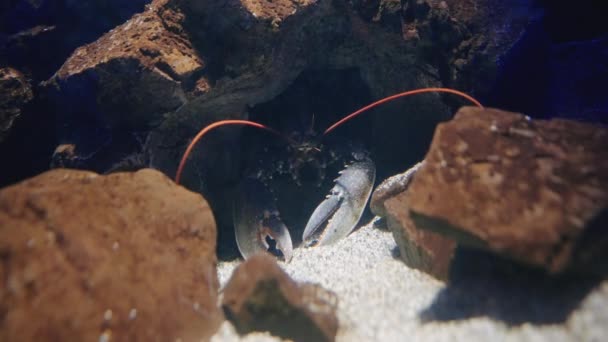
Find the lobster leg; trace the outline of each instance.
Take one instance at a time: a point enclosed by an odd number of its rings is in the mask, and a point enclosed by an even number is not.
[[[264,252],[271,252],[280,251],[285,261],[291,261],[293,249],[290,233],[282,221],[276,206],[273,195],[261,181],[251,178],[247,178],[240,183],[233,210],[233,220],[237,244],[240,252],[245,259],[257,253]]]
[[[366,157],[354,162],[341,172],[329,194],[315,209],[306,226],[303,235],[303,242],[305,246],[329,245],[345,237],[354,229],[362,214],[371,193],[375,179],[375,164]]]

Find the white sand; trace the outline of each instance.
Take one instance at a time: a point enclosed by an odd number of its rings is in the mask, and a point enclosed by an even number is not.
[[[407,267],[401,260],[394,256],[397,247],[390,232],[378,229],[369,224],[333,246],[296,250],[290,264],[280,264],[294,280],[317,283],[337,294],[339,298],[338,316],[340,323],[337,341],[497,341],[528,340],[539,341],[600,341],[608,337],[608,281],[605,281],[584,297],[577,308],[562,323],[540,324],[526,323],[510,326],[506,323],[489,315],[471,315],[462,319],[425,321],[420,318],[422,313],[430,307],[445,285],[427,274]],[[212,341],[279,341],[267,333],[255,333],[239,339],[230,323],[225,323]],[[469,303],[473,306],[491,307],[494,302],[489,288],[487,293],[481,293],[479,297],[473,295],[464,302],[462,307],[457,306],[447,308],[439,306],[436,310],[449,312],[470,311]],[[220,262],[218,269],[220,284],[225,285],[238,262]]]

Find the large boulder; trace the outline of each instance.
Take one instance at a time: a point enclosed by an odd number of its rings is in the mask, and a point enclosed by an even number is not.
[[[208,205],[201,196],[176,186],[161,173],[151,170],[102,176],[89,172],[56,169],[0,191],[0,274],[3,280],[0,284],[0,341],[66,341],[70,340],[93,341],[173,341],[177,340],[192,341],[208,338],[219,326],[222,316],[216,305],[218,286],[215,251],[216,231],[214,219]]]
[[[464,245],[485,249],[555,273],[571,270],[582,272],[606,272],[605,254],[608,237],[606,226],[608,215],[608,131],[606,127],[565,120],[532,120],[524,115],[492,109],[463,107],[452,121],[439,125],[424,164],[416,174],[409,188],[395,198],[400,206],[387,206],[387,210],[398,216],[407,215],[416,229],[423,229],[450,237]],[[401,227],[404,232],[411,228]]]

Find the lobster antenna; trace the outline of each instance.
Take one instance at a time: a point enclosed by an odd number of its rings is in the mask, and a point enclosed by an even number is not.
[[[275,134],[289,141],[290,139],[279,132],[267,126],[252,121],[246,120],[222,120],[213,123],[201,129],[198,133],[192,140],[188,146],[182,157],[177,170],[175,178],[175,183],[178,184],[180,183],[180,179],[187,159],[191,153],[194,147],[203,136],[208,132],[218,127],[230,125],[241,125],[250,126],[266,130]]]
[[[386,97],[370,104],[352,113],[338,121],[325,130],[324,135],[325,135],[332,131],[337,127],[349,120],[370,109],[380,105],[402,97],[424,93],[437,92],[454,94],[464,98],[468,100],[480,108],[484,108],[479,101],[467,94],[454,89],[446,88],[422,88],[418,89],[412,90]]]
[[[310,130],[310,134],[315,135],[316,135],[314,130],[315,120],[315,114],[313,111],[312,116],[312,118]],[[321,149],[317,147],[314,147],[312,148],[318,152],[321,152]]]

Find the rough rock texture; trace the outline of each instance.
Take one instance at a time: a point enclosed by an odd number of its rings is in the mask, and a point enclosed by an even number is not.
[[[296,284],[277,264],[274,258],[265,254],[261,254],[252,257],[239,266],[234,272],[223,292],[222,305],[228,319],[232,321],[239,333],[243,334],[253,331],[268,331],[283,338],[299,341],[334,341],[338,327],[338,321],[336,317],[337,299],[333,293],[313,284]]]
[[[33,99],[33,95],[32,90],[29,84],[23,75],[18,71],[9,67],[4,68],[0,68],[0,143],[7,137],[14,122],[22,113],[23,106]]]
[[[134,0],[130,1],[116,0],[94,0],[86,1],[58,0],[11,0],[0,3],[0,63],[15,66],[37,82],[48,78],[53,74],[77,47],[93,41],[112,28],[122,23],[134,14],[143,10],[145,4],[151,0]]]
[[[457,1],[380,1],[347,3],[340,1],[248,1],[210,2],[187,0],[155,0],[146,10],[91,44],[77,50],[52,80],[57,87],[53,97],[60,108],[71,109],[66,121],[89,115],[100,121],[98,125],[113,127],[127,123],[142,128],[157,123],[164,118],[149,146],[156,166],[172,174],[176,168],[177,152],[200,127],[219,118],[243,117],[247,107],[272,99],[283,91],[305,68],[332,69],[359,68],[362,78],[376,98],[409,88],[432,85],[458,85],[464,89],[473,89],[473,74],[494,68],[493,61],[515,41],[529,19],[523,12],[509,11],[489,0],[470,1],[466,6]],[[412,103],[411,111],[417,117],[444,118],[446,109],[434,96],[425,101]],[[75,92],[85,99],[83,103],[74,105],[73,100]],[[377,120],[378,130],[388,129],[383,120]],[[428,111],[420,112],[420,103],[430,104]],[[192,182],[195,174],[187,172],[184,178]],[[487,20],[499,12],[501,21]],[[198,160],[216,161],[208,156],[200,156]]]
[[[451,122],[439,125],[423,166],[417,173],[402,201],[402,210],[406,210],[417,228],[429,229],[453,237],[461,243],[488,249],[530,264],[546,268],[550,273],[569,270],[606,272],[605,255],[608,238],[606,229],[608,202],[608,128],[559,119],[549,121],[531,120],[523,115],[491,109],[463,107]]]
[[[203,67],[203,63],[194,51],[181,26],[182,14],[167,7],[161,7],[162,1],[157,1],[144,12],[135,16],[126,23],[115,28],[93,43],[77,49],[56,74],[52,80],[58,83],[60,92],[66,92],[65,96],[73,95],[72,91],[83,91],[78,87],[93,87],[97,89],[93,105],[97,105],[96,111],[103,114],[105,122],[111,125],[144,128],[160,120],[163,113],[175,109],[186,101],[188,85],[195,89],[195,84],[182,85],[182,82],[188,83],[190,77]]]
[[[74,145],[74,156],[65,167],[84,168],[105,172],[130,154],[139,153],[144,149],[142,142],[135,142],[133,137],[136,132],[146,132],[162,123],[165,113],[175,110],[198,94],[205,92],[209,85],[200,74],[205,64],[194,49],[182,27],[183,15],[180,10],[159,0],[147,6],[147,10],[110,31],[93,43],[78,48],[50,80],[45,83],[45,88],[61,123],[58,134],[61,143]]]
[[[405,195],[418,170],[423,166],[425,162],[419,162],[404,173],[389,178],[383,182],[374,190],[370,203],[371,210],[376,215],[386,218],[387,224],[399,246],[401,258],[410,266],[424,271],[440,279],[447,280],[456,245],[455,241],[433,232],[417,229],[409,217],[404,201]]]
[[[102,176],[89,172],[58,169],[46,173],[0,191],[0,310],[0,341],[66,341],[70,340],[89,341],[198,341],[214,333],[221,321],[221,314],[216,305],[218,285],[216,270],[215,243],[216,238],[215,223],[207,203],[198,195],[177,187],[161,173],[151,170]]]
[[[431,231],[420,230],[412,221],[407,212],[404,208],[407,208],[404,202],[406,191],[396,196],[389,199],[385,202],[387,224],[392,233],[399,247],[400,252],[400,256],[408,266],[416,268],[426,272],[442,280],[446,280],[449,278],[451,262],[452,262],[457,245],[456,241]]]

